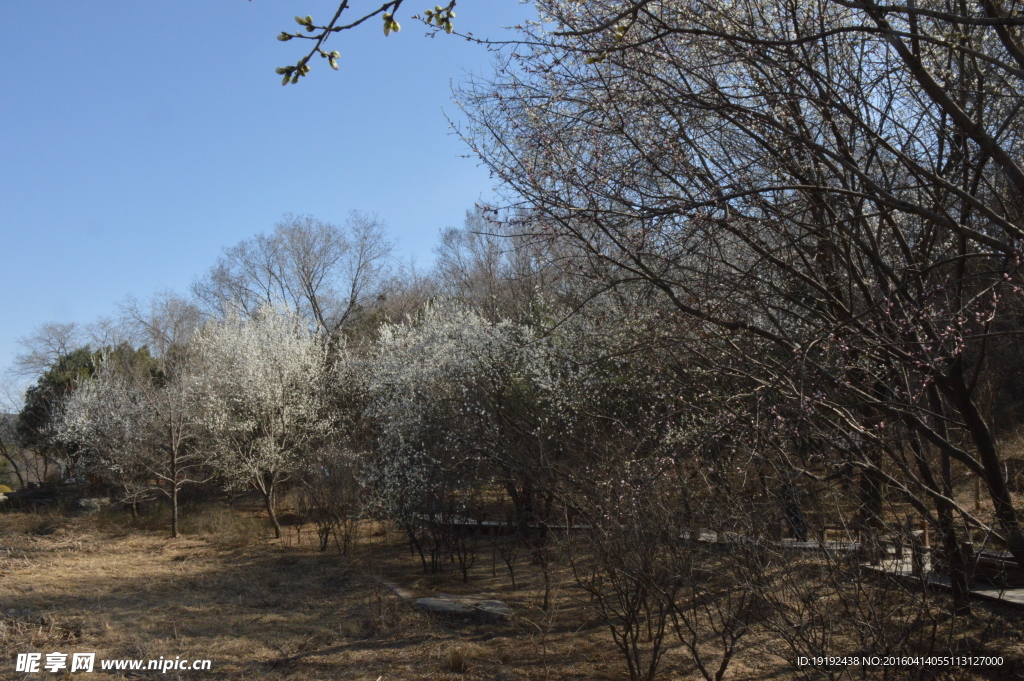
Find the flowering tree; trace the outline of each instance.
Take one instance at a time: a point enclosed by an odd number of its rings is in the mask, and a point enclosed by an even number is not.
[[[368,416],[375,422],[378,434],[374,480],[380,507],[407,530],[414,545],[419,544],[418,531],[424,520],[441,522],[450,515],[469,515],[473,486],[490,482],[504,485],[514,499],[523,480],[499,459],[511,442],[509,427],[517,427],[503,412],[513,394],[525,385],[519,382],[528,356],[529,328],[508,322],[488,322],[474,312],[458,305],[441,303],[426,307],[418,318],[405,324],[383,325],[378,346],[368,365]]]
[[[42,472],[47,475],[51,464],[56,464],[59,475],[75,469],[77,463],[77,449],[73,443],[61,441],[58,437],[60,414],[66,400],[79,382],[89,377],[95,369],[93,353],[89,347],[81,347],[67,354],[59,356],[26,392],[16,426],[19,437],[24,446],[35,451],[44,463]]]
[[[121,487],[124,500],[130,503],[134,515],[137,510],[137,502],[148,492],[146,462],[149,443],[145,442],[142,425],[147,417],[144,401],[129,377],[115,367],[113,363],[104,362],[93,377],[80,382],[67,401],[62,412],[58,429],[60,439],[79,447],[88,454],[88,467],[91,472],[114,481]]]
[[[215,452],[213,462],[231,486],[257,488],[263,496],[276,536],[282,536],[276,510],[277,495],[281,485],[297,471],[304,456],[330,435],[335,426],[327,413],[330,375],[325,344],[297,314],[265,305],[248,318],[232,313],[224,319],[209,322],[195,338],[194,345],[201,369],[203,422],[210,432]]]
[[[557,330],[544,337],[540,328],[503,320],[491,321],[455,302],[437,303],[406,324],[383,326],[377,351],[366,371],[369,381],[368,413],[376,425],[378,453],[376,486],[389,513],[417,528],[416,518],[445,511],[445,497],[461,490],[462,498],[449,512],[468,514],[474,488],[491,485],[503,490],[519,530],[526,536],[528,525],[556,521],[564,508],[562,493],[577,494],[571,483],[588,475],[589,467],[604,456],[643,455],[659,440],[655,420],[666,421],[664,409],[647,407],[666,404],[668,383],[652,390],[649,366],[636,347],[646,327],[642,321],[630,323],[624,306],[606,296],[586,313],[555,321],[569,312],[555,313],[556,305],[540,316],[550,317]]]
[[[156,489],[166,495],[171,505],[171,537],[178,536],[178,496],[181,486],[204,478],[205,459],[200,445],[203,429],[198,414],[197,383],[185,349],[180,349],[167,359],[159,361],[151,357],[145,347],[135,352],[123,346],[102,354],[98,360],[99,368],[92,378],[80,382],[67,402],[62,414],[59,437],[80,447],[90,454],[88,466],[97,474],[118,481],[135,513],[137,502]]]

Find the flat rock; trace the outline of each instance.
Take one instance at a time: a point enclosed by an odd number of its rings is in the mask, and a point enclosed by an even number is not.
[[[453,596],[445,594],[439,594],[434,597],[417,598],[414,602],[416,606],[428,612],[445,615],[466,618],[474,618],[482,622],[504,621],[510,619],[512,611],[508,605],[498,600],[484,599],[467,596]]]

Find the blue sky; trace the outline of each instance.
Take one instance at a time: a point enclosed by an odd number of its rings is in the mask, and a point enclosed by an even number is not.
[[[286,213],[308,214],[340,223],[351,209],[375,212],[388,223],[402,254],[428,266],[440,228],[461,224],[466,210],[489,194],[493,182],[449,129],[442,110],[455,115],[449,81],[489,70],[491,58],[484,48],[450,36],[424,37],[425,28],[409,18],[432,0],[408,0],[397,16],[403,30],[385,39],[379,21],[332,38],[326,47],[342,52],[338,73],[317,57],[310,75],[297,86],[282,87],[273,69],[296,61],[307,41],[275,41],[278,32],[297,29],[292,17],[299,12],[324,21],[338,4],[321,0],[175,0],[171,2],[94,0],[84,3],[0,2],[2,72],[0,83],[0,373],[8,368],[17,349],[15,341],[46,321],[87,322],[115,312],[116,303],[130,294],[142,299],[165,287],[182,291],[211,266],[223,248],[271,227]],[[457,27],[486,37],[504,38],[501,28],[531,17],[532,7],[513,0],[469,0],[458,7]],[[357,0],[356,9],[373,4]]]

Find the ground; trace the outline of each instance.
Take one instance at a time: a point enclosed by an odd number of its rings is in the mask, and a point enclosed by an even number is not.
[[[318,550],[307,527],[299,544],[293,527],[285,540],[270,540],[262,523],[216,522],[218,534],[201,533],[169,539],[164,532],[125,526],[123,519],[99,523],[96,519],[10,513],[0,517],[0,678],[11,678],[17,652],[97,652],[97,658],[211,659],[210,672],[180,672],[180,679],[282,679],[323,680],[621,678],[621,665],[599,622],[579,617],[585,609],[563,603],[552,619],[540,610],[536,570],[524,565],[517,568],[518,589],[512,591],[500,559],[492,574],[489,552],[483,552],[467,586],[452,565],[443,574],[426,577],[397,536],[367,530],[352,558]],[[424,595],[432,592],[490,594],[515,607],[516,617],[509,623],[479,624],[438,619],[417,612],[381,584],[388,581],[401,583]],[[89,679],[133,678],[132,672],[96,672]],[[56,673],[41,672],[38,678],[60,678]]]
[[[96,652],[98,659],[210,659],[211,671],[168,672],[169,679],[225,679],[394,681],[410,679],[628,679],[608,632],[573,585],[568,566],[559,566],[552,574],[554,607],[548,615],[541,609],[543,586],[540,569],[521,556],[514,590],[503,563],[483,544],[467,585],[455,565],[446,565],[443,573],[426,576],[402,537],[376,523],[364,523],[353,556],[340,556],[334,545],[320,553],[308,526],[300,534],[291,526],[283,539],[271,539],[265,520],[255,517],[251,510],[216,508],[185,517],[182,536],[172,540],[158,523],[133,523],[123,514],[108,513],[71,519],[60,514],[0,513],[0,678],[25,678],[13,672],[18,652]],[[510,622],[484,624],[450,620],[422,614],[393,594],[384,583],[398,584],[422,596],[439,593],[480,595],[508,602],[516,614]],[[795,670],[782,645],[754,635],[740,651],[726,679],[795,679]],[[668,653],[659,680],[699,678],[678,650]],[[158,678],[155,672],[97,672],[90,679]],[[44,671],[34,678],[63,678]]]

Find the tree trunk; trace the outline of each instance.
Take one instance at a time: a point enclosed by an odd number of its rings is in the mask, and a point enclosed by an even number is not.
[[[9,453],[6,446],[0,438],[0,452],[10,464],[13,471],[18,480],[19,489],[24,489],[26,485],[22,474],[20,468]]]
[[[880,532],[883,525],[883,493],[884,479],[878,471],[881,467],[881,457],[879,452],[872,448],[862,454],[870,462],[871,466],[861,470],[859,493],[860,511],[859,526],[861,531],[862,546],[866,548],[869,560],[874,566],[881,557],[879,548]]]
[[[267,479],[264,490],[265,505],[270,519],[274,527],[275,533],[275,538],[281,538],[283,534],[279,520],[276,513],[276,480],[271,474]]]
[[[937,501],[939,522],[942,535],[943,549],[948,561],[947,567],[953,595],[954,613],[959,616],[970,616],[971,609],[969,601],[969,586],[967,582],[965,568],[965,558],[958,540],[954,522],[953,510],[950,504],[944,501]]]
[[[942,386],[962,417],[977,451],[984,471],[984,479],[994,506],[995,515],[1006,535],[1007,546],[1020,568],[1024,571],[1024,536],[1006,482],[1001,461],[992,433],[973,400],[964,380],[962,364],[958,361],[946,383]]]
[[[172,487],[171,492],[171,538],[178,538],[178,494],[179,488],[177,464],[177,454],[176,449],[172,448],[171,455],[171,483]]]
[[[970,614],[969,591],[965,570],[966,561],[956,534],[953,503],[936,497],[935,503],[943,545],[943,549],[948,561],[947,567],[953,595],[954,611],[955,615],[966,616]],[[948,452],[941,452],[941,487],[937,485],[929,467],[923,456],[923,452],[918,444],[915,449],[923,479],[932,489],[941,489],[942,495],[949,499],[953,499],[952,462]],[[936,431],[944,438],[948,437],[945,425],[943,402],[937,389],[932,384],[928,391],[929,399],[934,418]]]

